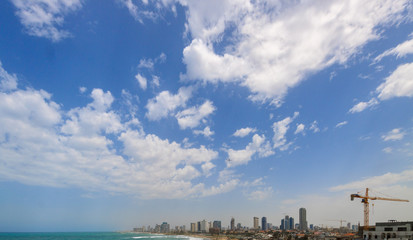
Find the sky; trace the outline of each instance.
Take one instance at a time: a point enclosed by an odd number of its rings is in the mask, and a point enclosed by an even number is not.
[[[290,1],[256,0],[32,0],[7,0],[0,2],[0,231],[101,231],[124,230],[166,222],[189,227],[190,222],[222,220],[222,226],[229,226],[231,217],[244,226],[253,227],[253,217],[267,217],[268,222],[278,226],[285,214],[298,219],[298,208],[306,207],[308,223],[322,226],[338,226],[341,219],[354,224],[363,223],[363,206],[359,200],[350,201],[350,195],[371,188],[371,195],[413,200],[413,2],[409,0]],[[371,207],[370,224],[391,219],[412,221],[413,203],[375,201]]]

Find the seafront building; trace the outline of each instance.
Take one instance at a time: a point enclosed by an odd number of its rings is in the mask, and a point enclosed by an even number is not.
[[[213,228],[215,228],[221,230],[222,229],[221,226],[221,221],[219,221],[215,220],[213,223]]]

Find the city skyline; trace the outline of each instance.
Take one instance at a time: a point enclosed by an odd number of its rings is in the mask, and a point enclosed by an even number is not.
[[[266,217],[268,222],[278,226],[286,214],[299,223],[299,207],[306,208],[308,224],[339,225],[329,220],[342,219],[355,224],[363,221],[363,203],[350,200],[350,195],[370,189],[371,196],[385,196],[413,200],[413,2],[408,0],[255,1],[251,0],[107,0],[103,1],[81,0],[0,0],[0,193],[0,231],[106,231],[131,229],[137,225],[154,225],[166,222],[172,226],[180,226],[205,219],[220,220],[225,228],[234,217],[234,224],[253,225],[253,217]],[[376,201],[370,216],[370,223],[392,219],[412,221],[413,203]]]

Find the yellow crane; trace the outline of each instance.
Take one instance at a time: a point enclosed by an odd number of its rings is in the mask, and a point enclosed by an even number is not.
[[[364,203],[364,230],[367,230],[369,225],[369,200],[381,200],[392,201],[409,202],[409,200],[400,199],[390,198],[377,197],[369,196],[369,188],[366,188],[366,192],[364,196],[359,194],[351,194],[351,201],[353,201],[355,197],[356,198],[360,198],[362,199],[361,202]]]

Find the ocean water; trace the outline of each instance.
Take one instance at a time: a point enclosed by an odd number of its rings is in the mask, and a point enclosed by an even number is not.
[[[145,234],[139,233],[130,233],[108,232],[95,232],[87,233],[89,232],[63,233],[57,233],[0,233],[0,240],[136,240],[198,240],[202,240],[202,238],[195,238],[186,236],[176,235]]]

